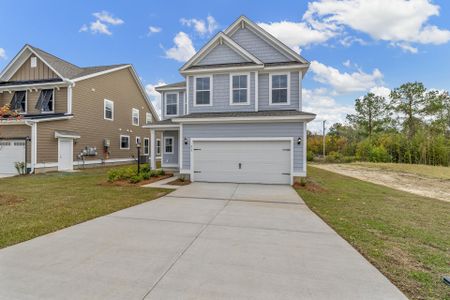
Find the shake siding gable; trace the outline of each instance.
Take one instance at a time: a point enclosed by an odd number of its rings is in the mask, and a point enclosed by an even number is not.
[[[255,56],[264,63],[289,62],[294,60],[289,58],[284,55],[265,40],[247,28],[241,28],[234,32],[231,38],[243,48]]]
[[[241,63],[250,62],[241,56],[228,46],[224,44],[220,44],[215,46],[204,58],[194,65],[207,65],[222,64]]]

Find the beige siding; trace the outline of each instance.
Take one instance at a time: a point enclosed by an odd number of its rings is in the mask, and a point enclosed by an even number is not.
[[[22,138],[31,137],[31,127],[30,127],[26,125],[0,125],[0,138]],[[31,158],[31,142],[27,142],[27,161],[30,162]]]
[[[31,58],[36,56],[31,55],[27,60],[16,72],[11,78],[10,81],[36,80],[50,79],[59,78],[49,67],[38,58],[37,59],[37,66],[31,69]]]
[[[55,108],[54,106],[55,113],[65,113],[67,110],[67,88],[63,87],[58,89],[54,88],[54,102]],[[41,113],[40,111],[35,109],[35,107],[41,92],[41,90],[27,90],[27,114],[37,114]],[[10,103],[15,92],[8,93],[10,92],[2,92],[0,95],[0,107]]]
[[[145,114],[150,111],[145,99],[142,95],[129,69],[125,69],[78,82],[73,89],[73,110],[74,118],[70,120],[41,123],[38,126],[38,162],[57,162],[57,141],[54,137],[54,130],[66,130],[78,132],[81,136],[74,146],[74,160],[77,160],[77,155],[86,147],[96,147],[98,152],[97,156],[85,158],[89,159],[108,159],[129,158],[136,155],[136,136],[140,136],[142,142],[144,137],[150,137],[150,130],[141,128],[145,121]],[[104,120],[103,115],[103,108],[104,98],[114,102],[114,121]],[[120,150],[120,134],[130,135],[130,150]],[[140,110],[140,126],[132,126],[132,107]],[[109,139],[111,143],[108,156],[103,150],[103,139]]]

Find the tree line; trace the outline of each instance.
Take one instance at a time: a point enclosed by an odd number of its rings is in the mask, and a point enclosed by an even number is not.
[[[355,113],[347,115],[345,124],[335,123],[329,129],[325,137],[328,161],[347,162],[355,160],[377,162],[388,162],[450,166],[450,99],[448,91],[426,89],[421,82],[408,82],[392,90],[388,98],[370,93],[355,100]],[[323,136],[308,132],[308,159],[312,160],[322,154],[322,146]]]

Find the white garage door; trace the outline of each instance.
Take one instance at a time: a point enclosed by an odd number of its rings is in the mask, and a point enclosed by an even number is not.
[[[195,141],[193,145],[193,155],[194,181],[217,182],[256,183],[279,184],[290,184],[291,160],[291,145],[290,141]]]
[[[15,167],[16,162],[25,162],[25,141],[21,140],[0,140],[0,174],[17,174],[17,171]]]

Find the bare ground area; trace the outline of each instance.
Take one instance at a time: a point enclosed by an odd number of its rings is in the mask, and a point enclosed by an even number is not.
[[[373,183],[382,185],[423,196],[450,202],[450,180],[426,177],[415,174],[371,167],[367,167],[351,164],[315,164],[312,166],[319,168]]]

